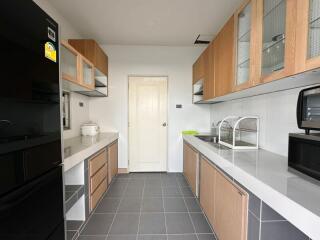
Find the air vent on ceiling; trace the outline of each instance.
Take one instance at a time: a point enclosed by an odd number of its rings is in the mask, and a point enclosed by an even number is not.
[[[213,38],[213,35],[207,35],[199,34],[197,38],[194,43],[195,45],[200,44],[209,44]]]

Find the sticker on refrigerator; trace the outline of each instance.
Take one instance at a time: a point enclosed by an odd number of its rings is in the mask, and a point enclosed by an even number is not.
[[[48,38],[54,42],[56,42],[56,35],[54,30],[49,27],[48,28]]]
[[[45,45],[45,57],[54,62],[56,62],[57,58],[56,50],[54,45],[50,42],[46,42]]]

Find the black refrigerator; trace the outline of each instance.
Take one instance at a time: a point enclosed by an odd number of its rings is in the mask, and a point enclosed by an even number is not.
[[[59,47],[58,24],[31,0],[2,0],[0,4],[1,13],[0,18],[0,104],[0,240],[64,240],[64,210],[62,165],[60,104],[59,69]]]

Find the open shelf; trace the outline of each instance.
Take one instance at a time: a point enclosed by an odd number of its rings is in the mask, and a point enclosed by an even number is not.
[[[103,82],[96,78],[95,79],[95,87],[107,87],[107,85],[103,83]]]
[[[193,103],[195,103],[199,102],[203,100],[203,80],[201,80],[197,81],[197,82],[193,84]]]
[[[84,221],[71,220],[67,220],[66,223],[67,236],[67,240],[73,240],[77,239],[80,233],[80,231],[84,223]]]
[[[195,93],[194,94],[194,95],[199,96],[199,95],[203,95],[203,90],[201,90]]]
[[[84,193],[84,185],[65,185],[65,201],[66,211],[68,211],[80,198]]]
[[[107,95],[106,94],[101,92],[97,90],[92,90],[94,91],[76,91],[77,93],[90,97],[107,97]]]

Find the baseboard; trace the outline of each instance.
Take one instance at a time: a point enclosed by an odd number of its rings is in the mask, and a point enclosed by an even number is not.
[[[126,168],[118,168],[118,172],[119,174],[123,174],[128,173],[128,169]]]

